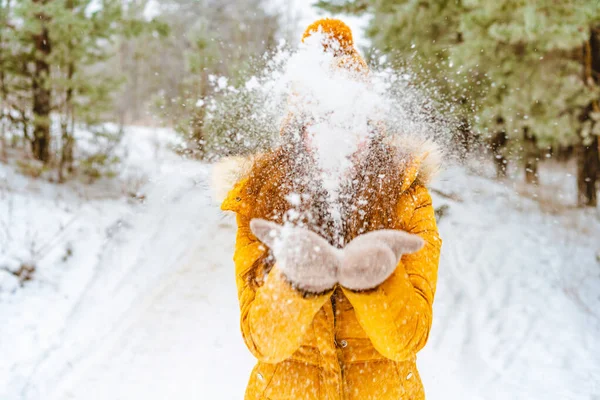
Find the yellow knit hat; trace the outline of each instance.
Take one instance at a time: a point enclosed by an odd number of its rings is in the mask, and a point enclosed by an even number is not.
[[[353,48],[353,38],[351,29],[342,21],[338,19],[334,19],[324,18],[316,21],[309,25],[305,31],[302,38],[302,42],[314,33],[320,31],[340,43],[341,51],[348,51]]]
[[[308,37],[317,32],[321,32],[339,43],[339,48],[334,51],[335,56],[339,58],[338,62],[338,66],[346,69],[353,70],[364,73],[368,73],[368,67],[366,63],[355,48],[351,29],[342,21],[338,19],[325,18],[316,21],[309,25],[305,31],[302,38],[302,43]],[[324,50],[328,48],[327,43],[323,43]]]

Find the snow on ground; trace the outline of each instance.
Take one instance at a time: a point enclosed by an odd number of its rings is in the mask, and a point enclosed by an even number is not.
[[[153,129],[136,129],[128,132],[122,143],[127,150],[120,176],[115,180],[87,186],[76,184],[59,186],[21,176],[8,167],[2,165],[3,199],[0,213],[3,229],[0,265],[13,270],[21,263],[34,259],[38,269],[34,280],[19,289],[17,280],[5,271],[0,271],[0,399],[46,398],[63,375],[101,341],[111,334],[130,307],[139,303],[143,295],[154,287],[160,278],[182,262],[200,238],[194,233],[205,227],[203,202],[209,195],[205,186],[206,167],[194,162],[182,160],[169,151],[171,132]],[[32,242],[38,244],[32,247],[51,250],[31,252]],[[127,194],[138,191],[136,200]],[[150,181],[138,189],[139,182]]]
[[[0,281],[0,399],[15,400],[43,399],[241,399],[253,360],[243,344],[238,325],[238,307],[231,259],[235,227],[231,216],[223,215],[210,197],[209,183],[210,166],[181,159],[165,150],[167,131],[136,129],[127,133],[126,142],[132,149],[130,174],[142,171],[150,180],[138,190],[146,197],[142,205],[124,196],[107,196],[105,186],[57,186],[23,177],[2,165],[0,219],[8,236],[2,236],[2,263],[28,261],[37,254],[38,276],[21,288],[5,273]],[[600,265],[596,253],[600,251],[600,224],[598,212],[564,209],[553,214],[541,213],[539,201],[533,200],[518,183],[502,184],[473,173],[466,167],[451,167],[434,186],[434,206],[447,206],[438,226],[444,240],[435,308],[434,324],[429,344],[418,357],[428,399],[599,399],[600,389]],[[28,252],[32,242],[51,251]]]
[[[577,210],[556,215],[542,214],[539,203],[518,195],[519,183],[500,184],[457,168],[449,171],[434,187],[456,195],[462,201],[452,201],[434,196],[436,206],[449,205],[448,216],[441,219],[440,228],[444,241],[435,310],[433,331],[429,345],[421,354],[420,363],[430,398],[437,399],[597,399],[600,391],[600,262],[595,254],[600,248],[600,216],[597,210]],[[454,394],[446,385],[455,386],[458,381],[458,390]]]

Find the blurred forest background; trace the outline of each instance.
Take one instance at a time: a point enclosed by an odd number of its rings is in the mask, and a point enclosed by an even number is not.
[[[108,126],[159,125],[174,127],[187,140],[183,152],[204,159],[245,150],[234,146],[216,146],[240,135],[235,122],[242,120],[250,108],[241,101],[210,108],[206,100],[244,83],[267,60],[261,56],[285,42],[296,44],[299,20],[295,12],[261,0],[0,0],[0,159],[16,159],[23,173],[63,181],[82,174],[94,177],[108,176],[109,166],[120,162],[112,152],[123,131]],[[577,178],[577,205],[596,207],[600,172],[599,142],[600,126],[600,3],[595,0],[566,0],[562,1],[474,0],[436,1],[412,0],[320,0],[314,6],[330,15],[356,15],[369,20],[366,35],[372,46],[361,50],[372,64],[384,59],[393,66],[412,70],[443,110],[461,122],[453,140],[466,154],[484,151],[495,166],[498,179],[506,179],[508,167],[521,169],[528,184],[541,186],[537,166],[548,159],[571,163]],[[103,145],[90,149],[80,143],[77,127],[92,133],[92,140]]]

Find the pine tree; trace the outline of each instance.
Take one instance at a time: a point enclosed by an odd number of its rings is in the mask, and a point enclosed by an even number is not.
[[[581,74],[583,66],[582,51],[589,39],[592,26],[600,17],[600,10],[592,2],[576,0],[556,3],[552,1],[525,2],[507,0],[498,2],[480,2],[469,7],[463,15],[461,25],[464,41],[452,49],[450,58],[458,65],[475,67],[485,71],[489,89],[477,120],[479,127],[483,131],[498,114],[506,119],[508,135],[521,144],[527,182],[537,182],[537,163],[540,157],[540,150],[550,147],[573,145],[581,148],[582,114],[599,95],[598,85],[586,83]],[[579,181],[585,174],[587,179],[597,173],[579,168]],[[580,201],[581,205],[595,205],[594,201]],[[579,184],[580,196],[582,188]]]
[[[97,125],[112,107],[113,94],[123,80],[114,69],[101,67],[114,53],[114,41],[119,37],[140,35],[161,29],[161,25],[141,18],[129,18],[124,14],[129,3],[118,0],[106,0],[101,3],[91,0],[24,0],[14,3],[7,1],[2,3],[3,24],[13,31],[9,40],[0,34],[0,44],[4,40],[11,41],[1,47],[3,72],[1,80],[3,116],[10,118],[14,130],[16,123],[22,124],[24,138],[30,142],[33,156],[48,165],[56,154],[54,165],[58,165],[60,179],[73,169],[75,141],[74,131],[76,123]],[[52,123],[60,118],[60,136],[53,135]]]

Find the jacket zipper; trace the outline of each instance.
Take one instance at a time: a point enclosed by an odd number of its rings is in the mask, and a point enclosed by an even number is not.
[[[339,348],[336,335],[337,317],[336,308],[337,304],[335,299],[336,297],[337,288],[330,298],[332,307],[333,315],[333,340],[340,370],[340,381],[339,396],[340,400],[344,400],[344,373],[342,363],[339,354]]]

